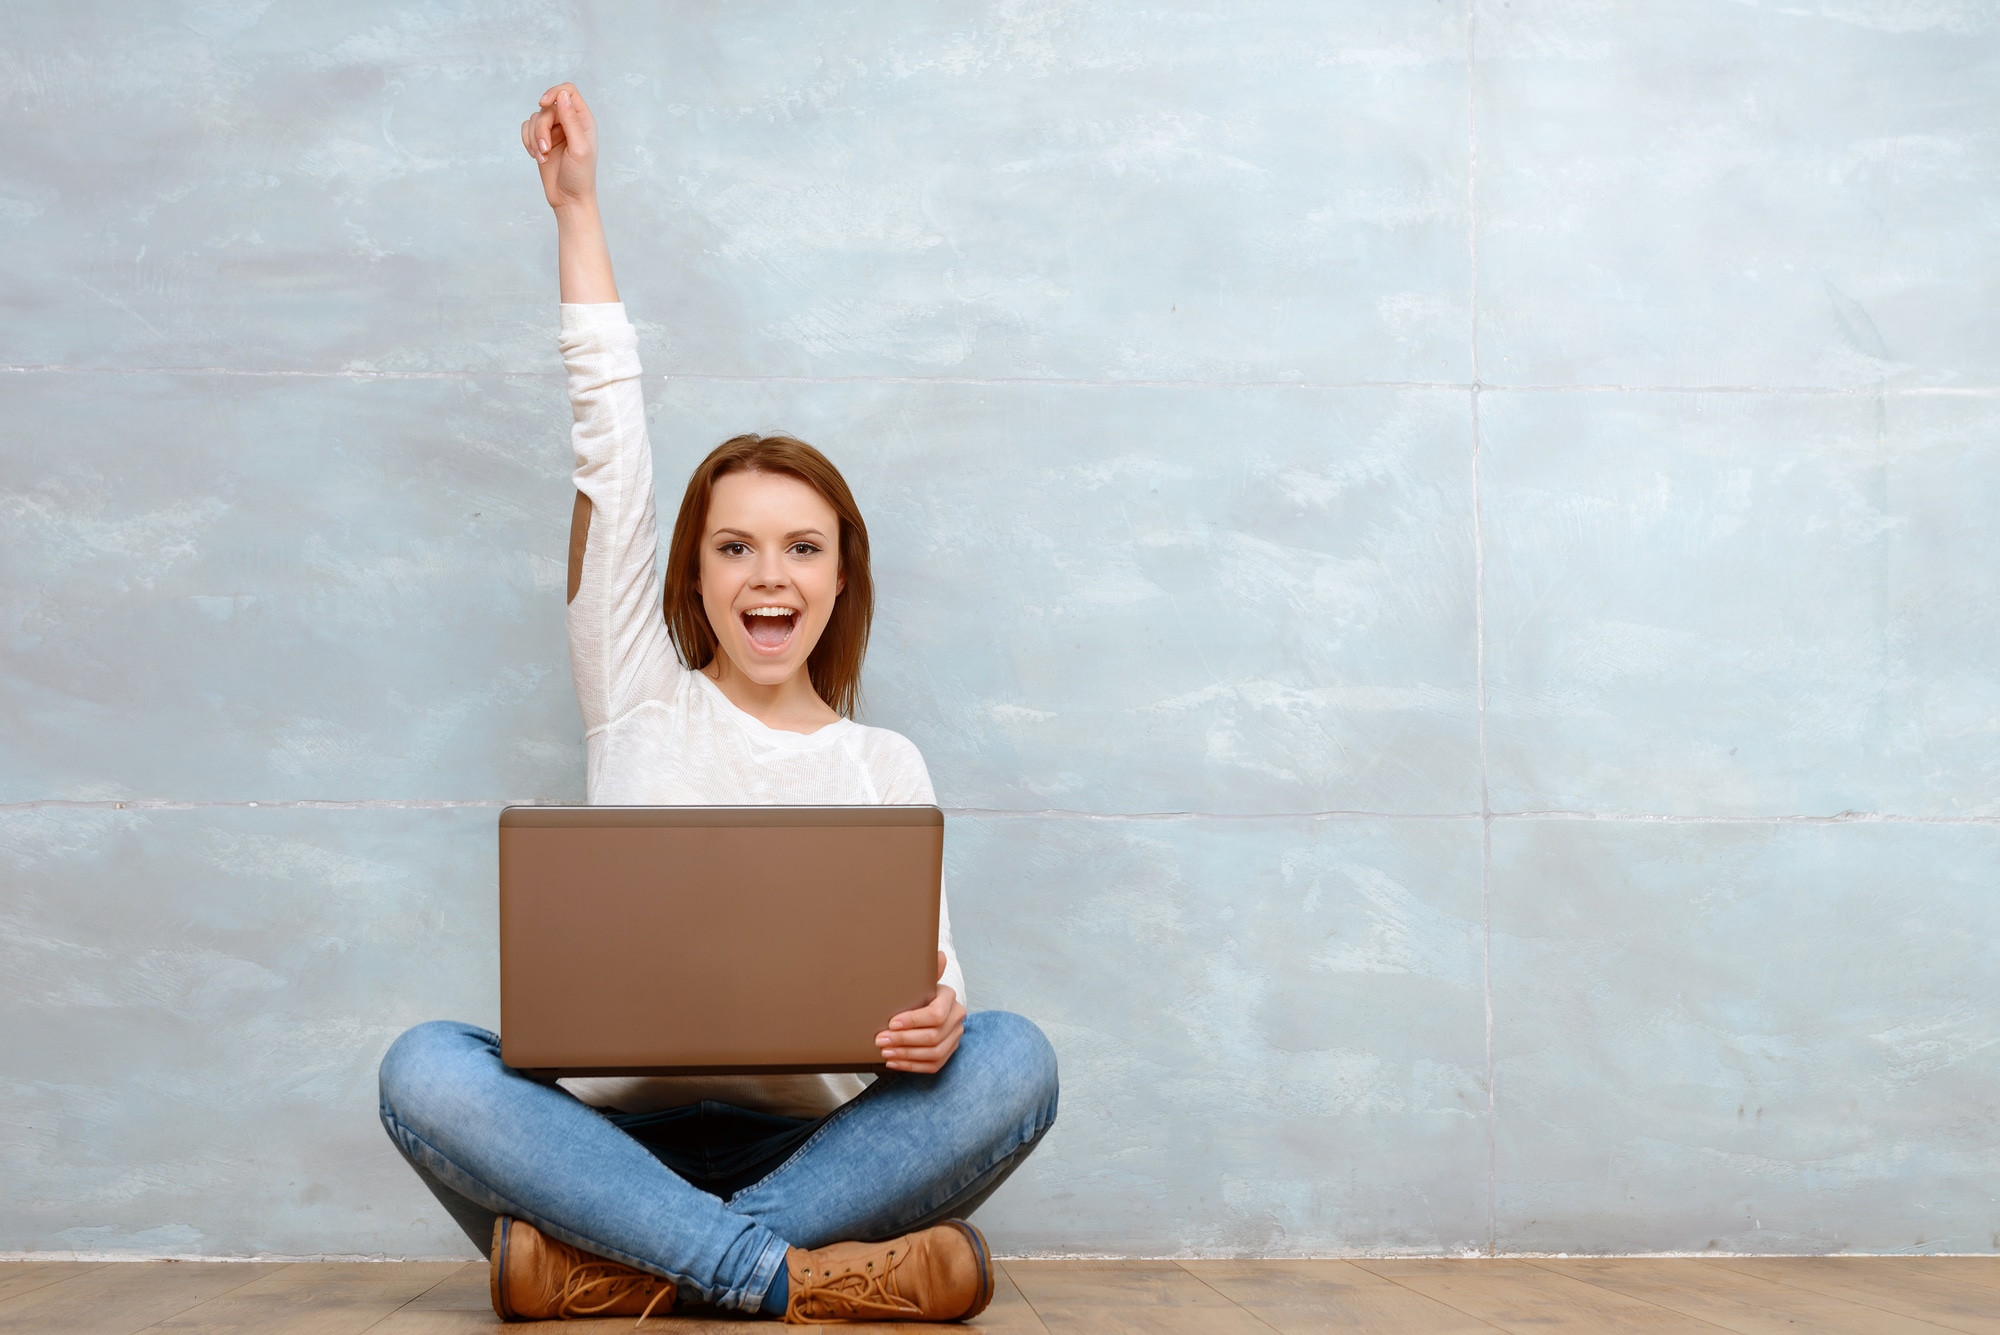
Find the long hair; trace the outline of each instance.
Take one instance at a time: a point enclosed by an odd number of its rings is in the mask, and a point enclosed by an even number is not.
[[[697,671],[712,664],[719,644],[699,594],[700,548],[713,489],[717,479],[737,471],[791,475],[812,488],[834,509],[839,521],[838,560],[844,584],[824,631],[807,659],[808,676],[816,693],[841,716],[852,718],[859,701],[861,672],[874,612],[867,529],[850,490],[837,468],[814,447],[790,436],[736,435],[715,448],[690,475],[673,530],[666,567],[663,610],[670,637],[683,664]]]

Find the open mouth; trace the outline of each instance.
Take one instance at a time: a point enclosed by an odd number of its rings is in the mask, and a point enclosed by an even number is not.
[[[760,651],[772,653],[780,652],[788,646],[796,630],[799,614],[797,609],[779,606],[764,606],[748,609],[740,615],[751,645]]]

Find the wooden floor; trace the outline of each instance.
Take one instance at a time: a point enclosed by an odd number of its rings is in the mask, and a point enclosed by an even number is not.
[[[1077,1332],[1188,1332],[1192,1335],[1297,1335],[1322,1331],[1465,1335],[1480,1332],[1730,1332],[1841,1335],[1852,1332],[2000,1334],[2000,1258],[1730,1259],[1707,1260],[1467,1260],[1192,1262],[1008,1261],[994,1301],[972,1329],[1014,1335]],[[305,1335],[461,1335],[506,1329],[489,1310],[483,1264],[0,1263],[0,1332],[185,1333],[296,1332]],[[743,1335],[774,1326],[712,1316],[678,1315],[645,1323],[660,1332],[728,1331]]]

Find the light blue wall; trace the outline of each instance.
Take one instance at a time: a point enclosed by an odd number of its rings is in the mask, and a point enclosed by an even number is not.
[[[2000,1250],[2000,446],[2000,12],[1968,0],[1810,0],[1796,5],[1338,0],[1142,7],[1062,3],[79,3],[7,6],[0,336],[0,1251],[441,1255],[466,1251],[374,1122],[373,1064],[402,1026],[439,1015],[494,1022],[494,807],[581,795],[579,731],[561,632],[568,415],[556,371],[552,227],[514,129],[547,83],[575,76],[604,121],[606,205],[624,293],[641,328],[657,460],[670,491],[709,444],[743,429],[791,428],[842,462],[872,519],[884,597],[866,716],[919,742],[947,806],[954,901],[975,1002],[1034,1015],[1057,1043],[1066,1083],[1059,1129],[981,1218],[1009,1253]]]

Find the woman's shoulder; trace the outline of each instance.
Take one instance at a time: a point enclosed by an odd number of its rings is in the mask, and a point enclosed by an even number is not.
[[[847,727],[847,743],[850,750],[866,764],[879,789],[887,796],[892,792],[899,792],[891,801],[932,801],[929,775],[920,750],[910,739],[893,730],[854,722]],[[921,796],[911,794],[904,784],[914,784],[921,792]]]
[[[902,734],[891,729],[850,721],[847,730],[851,745],[876,758],[909,762],[920,768],[924,765],[922,755],[916,744]]]

